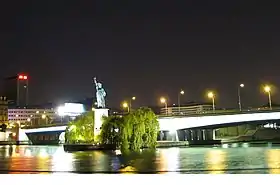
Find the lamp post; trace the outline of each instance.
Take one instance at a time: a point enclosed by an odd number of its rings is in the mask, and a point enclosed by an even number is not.
[[[272,105],[271,101],[272,103],[271,96],[271,90],[270,86],[266,85],[264,88],[264,91],[269,94],[268,95],[269,102],[270,110],[272,110]]]
[[[179,116],[181,114],[180,105],[180,99],[181,95],[184,95],[184,91],[182,89],[178,94],[178,104]]]
[[[213,113],[215,112],[215,96],[213,92],[208,92],[208,98],[212,99],[212,103]]]
[[[127,102],[124,102],[122,105],[125,110],[126,107],[129,114],[130,110],[129,106]]]
[[[167,106],[167,102],[165,98],[163,97],[161,97],[160,100],[161,103],[164,104],[165,104],[165,109],[166,115],[168,115]]]
[[[136,99],[136,97],[134,95],[130,100],[129,102],[130,110],[132,110],[132,101],[135,101]]]
[[[239,110],[242,111],[241,97],[241,93],[240,92],[241,88],[245,87],[244,86],[244,84],[240,84],[238,87],[238,98]]]

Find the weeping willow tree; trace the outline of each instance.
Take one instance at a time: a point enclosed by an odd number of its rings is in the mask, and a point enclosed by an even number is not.
[[[100,139],[102,144],[116,144],[120,148],[122,152],[131,151],[139,151],[142,147],[152,148],[156,147],[157,136],[159,129],[159,124],[157,120],[157,116],[154,113],[150,108],[140,108],[131,112],[123,117],[111,116],[105,118],[101,129]]]
[[[79,144],[84,143],[93,143],[94,141],[94,115],[93,111],[90,111],[78,117],[74,120],[69,123],[66,129],[65,133],[65,137],[66,143],[72,144],[79,143]]]
[[[107,117],[103,117],[103,121],[100,134],[99,137],[99,141],[104,144],[115,144],[118,146],[119,146],[120,140],[120,135],[119,133],[124,121],[123,117],[117,116],[111,116]]]

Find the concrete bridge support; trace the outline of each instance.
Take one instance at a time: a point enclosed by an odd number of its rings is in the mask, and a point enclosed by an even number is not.
[[[215,140],[215,130],[213,129],[206,129],[204,130],[205,136],[205,140]]]
[[[191,141],[196,141],[197,139],[197,133],[195,129],[190,130],[191,132]]]

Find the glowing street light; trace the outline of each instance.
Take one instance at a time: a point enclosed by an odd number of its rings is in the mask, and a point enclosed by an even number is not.
[[[42,119],[45,119],[46,117],[46,115],[44,113],[42,116]]]
[[[208,98],[212,99],[212,102],[213,112],[215,112],[215,96],[213,92],[208,92],[207,96],[208,94]]]
[[[272,110],[272,105],[271,101],[272,103],[271,96],[271,87],[267,85],[264,87],[264,91],[269,94],[268,95],[269,102],[270,110]]]
[[[122,105],[124,109],[127,108],[128,112],[130,111],[129,108],[129,106],[127,102],[124,102]]]
[[[134,96],[129,100],[129,104],[130,108],[128,109],[132,110],[132,101],[135,101],[136,99],[136,97]]]
[[[184,91],[182,89],[178,94],[178,106],[179,114],[181,114],[180,107],[180,99],[181,95],[184,95]]]
[[[165,106],[166,116],[168,114],[167,107],[167,102],[165,98],[163,97],[161,97],[160,100],[161,103],[166,105]]]
[[[238,87],[238,98],[239,110],[242,111],[241,99],[240,90],[240,89],[244,87],[244,84],[240,84]]]

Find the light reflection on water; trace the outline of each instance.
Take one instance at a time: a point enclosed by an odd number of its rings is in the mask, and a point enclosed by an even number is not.
[[[271,149],[266,152],[267,157],[268,161],[267,159],[267,164],[269,169],[269,173],[272,174],[280,174],[280,149]]]
[[[87,173],[205,173],[212,174],[235,173],[262,173],[280,174],[280,147],[246,147],[222,148],[224,147],[206,148],[201,147],[195,148],[176,148],[158,149],[156,152],[144,151],[140,154],[133,154],[125,156],[118,155],[118,152],[104,152],[100,151],[80,152],[69,153],[65,152],[61,146],[0,146],[0,173],[41,173],[64,172]]]
[[[210,150],[206,155],[207,155],[206,160],[207,158],[207,171],[208,169],[210,173],[217,174],[223,174],[226,168],[226,154],[225,150],[215,149],[214,150]]]

